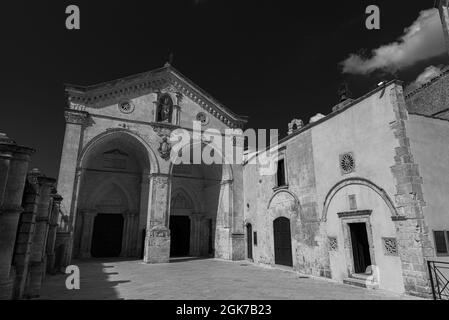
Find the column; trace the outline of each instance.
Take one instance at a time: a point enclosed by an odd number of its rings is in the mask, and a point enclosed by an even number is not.
[[[21,205],[30,156],[34,151],[28,148],[18,146],[4,134],[0,134],[0,177],[5,178],[0,183],[1,206],[0,209],[0,299],[11,299],[12,297],[14,278],[14,272],[11,267],[12,263],[14,246],[16,241],[17,231],[20,215],[23,211]]]
[[[79,253],[80,258],[91,258],[91,251],[92,237],[94,225],[95,218],[98,213],[91,211],[81,211],[82,219],[81,241],[80,246],[80,255]]]
[[[137,221],[138,215],[133,212],[128,212],[123,214],[124,220],[122,247],[120,255],[122,257],[131,257],[136,255],[137,242]]]
[[[29,278],[26,290],[26,295],[28,298],[39,297],[41,285],[45,275],[46,267],[46,253],[45,251],[48,232],[52,201],[52,191],[56,182],[55,179],[42,176],[38,178],[41,185],[40,192],[40,197],[37,209],[36,221],[34,234],[32,239],[29,272]]]
[[[231,250],[231,259],[235,261],[242,260],[246,260],[246,247],[244,227],[244,211],[243,188],[243,171],[242,166],[233,166],[233,181],[230,192],[232,196],[231,200],[232,202],[232,207],[231,211],[232,215],[232,221]]]
[[[225,180],[221,182],[220,195],[220,204],[217,213],[215,233],[215,257],[223,259],[232,260],[232,244],[231,240],[232,224],[232,208],[233,204],[232,199],[232,180]]]
[[[23,298],[29,267],[32,240],[34,235],[37,211],[40,195],[39,173],[34,170],[28,174],[26,183],[22,205],[23,205],[24,211],[21,216],[19,224],[18,233],[14,255],[14,265],[16,269],[13,299],[19,299]]]
[[[74,204],[73,198],[76,197],[77,185],[77,171],[79,155],[81,151],[83,130],[83,126],[86,122],[89,115],[87,112],[75,110],[66,110],[65,113],[66,125],[59,172],[57,187],[59,194],[63,197],[62,204],[63,214],[70,216],[71,231],[71,238],[69,242],[68,249],[71,254],[73,241],[73,234],[76,210]]]
[[[191,244],[190,254],[193,256],[201,256],[201,245],[202,247],[201,238],[201,232],[203,223],[203,215],[200,213],[193,213],[191,216],[191,239],[190,246]]]
[[[149,209],[147,220],[147,233],[145,243],[144,261],[147,263],[165,263],[169,262],[170,252],[170,232],[168,228],[169,209],[170,201],[170,179],[168,175],[164,174],[151,174],[150,184]]]
[[[60,206],[62,199],[61,195],[55,194],[51,197],[53,197],[53,205],[51,211],[51,215],[49,223],[49,227],[47,241],[47,246],[46,250],[47,256],[47,272],[52,274],[55,273],[55,249],[58,221],[60,210]]]
[[[148,174],[143,174],[142,177],[141,186],[140,207],[140,211],[138,217],[138,227],[137,244],[136,254],[140,257],[144,251],[144,244],[145,238],[144,231],[146,228],[147,221],[147,217],[149,210],[149,194],[151,178]]]

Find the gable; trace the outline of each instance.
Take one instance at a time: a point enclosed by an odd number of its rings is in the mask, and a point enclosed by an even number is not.
[[[246,117],[237,115],[216,100],[170,65],[166,64],[163,68],[91,86],[86,86],[66,85],[66,91],[68,98],[69,108],[81,111],[87,111],[93,113],[97,112],[104,113],[109,116],[115,116],[126,117],[126,112],[122,112],[124,115],[119,112],[120,104],[124,101],[131,101],[135,104],[144,104],[151,107],[154,103],[158,93],[165,92],[169,93],[178,100],[183,100],[186,105],[190,108],[197,106],[196,115],[200,111],[204,112],[212,119],[216,119],[227,127],[234,128],[242,128],[247,121]],[[142,111],[138,118],[151,122],[152,118],[150,114]],[[152,113],[154,116],[154,109]]]

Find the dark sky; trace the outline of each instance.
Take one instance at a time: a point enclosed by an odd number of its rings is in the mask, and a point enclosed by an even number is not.
[[[66,1],[16,1],[2,4],[1,15],[1,95],[0,132],[5,132],[19,143],[36,148],[38,152],[33,156],[32,167],[38,167],[49,176],[57,176],[64,132],[64,114],[65,102],[63,83],[89,85],[161,67],[165,62],[170,52],[174,52],[174,66],[201,87],[236,113],[250,116],[249,128],[279,128],[281,136],[285,134],[288,122],[297,116],[307,123],[310,117],[318,113],[328,114],[338,101],[337,89],[342,81],[347,81],[355,98],[372,89],[380,80],[394,78],[390,75],[376,75],[368,77],[343,75],[339,65],[349,54],[365,48],[369,50],[396,40],[417,17],[421,10],[431,8],[435,0],[405,1],[346,0],[342,1],[280,1],[212,0],[82,1],[78,0]],[[365,27],[365,8],[371,4],[378,4],[381,10],[381,30],[369,32]],[[75,31],[65,29],[65,7],[70,4],[79,5],[81,12],[81,30]],[[428,64],[445,62],[441,58],[425,62],[396,75],[404,81],[412,81]]]

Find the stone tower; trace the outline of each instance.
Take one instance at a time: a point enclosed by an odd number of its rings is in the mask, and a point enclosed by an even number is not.
[[[447,53],[449,54],[449,0],[439,0],[439,4],[438,6],[442,23],[444,35],[445,36],[446,46]]]

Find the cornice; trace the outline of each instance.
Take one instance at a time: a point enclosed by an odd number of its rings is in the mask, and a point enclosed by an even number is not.
[[[92,86],[79,86],[67,84],[65,89],[70,110],[85,111],[86,106],[94,107],[100,104],[108,103],[113,104],[124,98],[136,96],[150,93],[169,92],[175,93],[180,101],[184,95],[196,103],[213,116],[231,128],[242,128],[247,121],[246,117],[236,115],[231,111],[216,100],[171,66],[167,65],[166,67],[116,80]]]
[[[83,111],[67,109],[66,111],[65,109],[65,115],[66,123],[78,124],[81,125],[85,124],[86,121],[89,115],[87,112]]]

